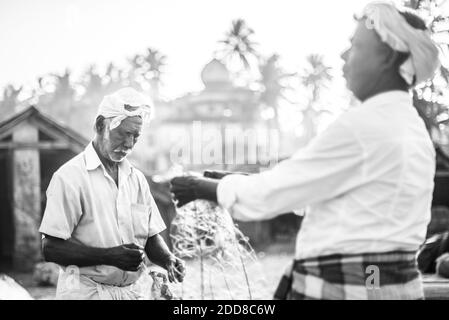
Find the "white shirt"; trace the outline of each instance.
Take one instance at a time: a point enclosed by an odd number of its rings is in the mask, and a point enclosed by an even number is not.
[[[219,203],[230,211],[234,218],[245,221],[252,220],[270,219],[279,214],[294,211],[309,205],[310,209],[306,214],[297,237],[296,258],[300,259],[338,253],[343,254],[377,252],[385,252],[395,250],[417,250],[425,239],[427,225],[429,221],[435,170],[435,151],[424,123],[413,106],[411,97],[408,93],[400,91],[389,91],[375,96],[345,113],[305,148],[301,149],[289,159],[262,173],[249,176],[231,175],[222,179],[218,186],[217,195]]]
[[[66,163],[54,173],[47,191],[47,202],[42,222],[39,231],[44,234],[93,247],[107,248],[130,243],[135,243],[144,247],[148,238],[164,230],[165,226],[151,193],[147,182],[143,173],[136,169],[125,159],[119,165],[119,187],[105,170],[91,142],[84,151]],[[127,272],[112,266],[98,265],[99,266],[83,267],[79,268],[79,274],[86,276],[95,281],[104,284],[121,286],[133,283],[137,280],[141,272]]]

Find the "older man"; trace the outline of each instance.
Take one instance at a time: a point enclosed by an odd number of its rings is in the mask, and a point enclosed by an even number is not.
[[[47,191],[47,203],[40,230],[43,235],[43,252],[46,260],[57,263],[63,267],[58,283],[56,299],[137,299],[147,296],[137,284],[145,265],[145,253],[151,261],[166,269],[170,281],[183,280],[184,267],[182,262],[171,253],[159,233],[164,230],[165,226],[155,203],[144,175],[130,164],[126,158],[135,145],[151,112],[150,99],[131,88],[124,88],[111,95],[104,98],[99,107],[98,115],[95,122],[95,137],[85,150],[58,169],[53,176]]]
[[[414,107],[408,90],[413,86],[431,77],[438,66],[438,53],[425,28],[424,22],[412,12],[401,12],[390,3],[376,2],[368,5],[359,19],[350,49],[341,55],[345,63],[343,68],[348,87],[363,104],[344,114],[305,148],[300,150],[289,159],[262,173],[251,175],[228,175],[219,180],[187,176],[172,179],[172,190],[180,206],[198,197],[217,201],[239,220],[269,219],[277,215],[310,205],[297,238],[295,260],[283,278],[275,294],[275,298],[301,299],[423,299],[423,291],[415,257],[417,249],[424,241],[429,220],[435,167],[435,155],[433,146],[422,120]]]

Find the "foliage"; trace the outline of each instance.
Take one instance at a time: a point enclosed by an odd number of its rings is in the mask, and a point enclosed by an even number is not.
[[[449,94],[447,89],[449,85],[449,3],[445,0],[410,0],[404,2],[404,6],[417,10],[427,21],[427,25],[432,34],[434,41],[438,44],[441,53],[442,63],[434,78],[417,87],[413,91],[414,103],[420,115],[423,119],[435,143],[449,154]]]
[[[327,89],[333,78],[331,74],[331,68],[325,64],[323,56],[318,54],[311,54],[306,57],[307,64],[300,77],[301,83],[306,90],[306,92],[310,92],[307,105],[302,111],[303,115],[303,125],[308,141],[316,135],[316,131],[317,121],[320,115],[328,111],[318,107],[323,89]]]
[[[265,57],[256,49],[257,45],[252,38],[255,34],[254,30],[250,28],[244,20],[240,19],[234,21],[224,40],[219,42],[225,45],[220,52],[222,60],[227,63],[228,67],[232,70],[232,63],[236,61],[240,63],[240,72],[235,74],[236,78],[243,78],[242,71],[249,73],[258,73],[257,78],[253,82],[259,90],[259,103],[265,110],[272,111],[271,115],[268,111],[266,118],[270,124],[274,123],[275,128],[279,130],[279,111],[281,102],[285,101],[292,105],[294,103],[287,98],[287,92],[293,88],[292,83],[293,78],[299,75],[295,72],[287,72],[280,65],[280,55],[274,54]],[[316,127],[315,123],[316,119],[323,111],[316,111],[315,109],[323,89],[329,84],[332,79],[330,73],[330,69],[323,61],[323,57],[313,53],[306,58],[307,65],[302,73],[300,77],[302,85],[306,88],[305,92],[311,92],[312,95],[306,109],[303,112],[303,122],[305,131],[310,138],[315,135]],[[256,61],[258,65],[258,72],[252,68],[252,64],[248,61]]]
[[[0,120],[9,116],[15,111],[19,111],[22,106],[33,104],[38,106],[42,111],[83,134],[88,138],[92,133],[92,121],[96,114],[97,106],[105,95],[125,86],[130,86],[145,92],[149,92],[153,99],[159,100],[159,88],[162,84],[164,69],[167,63],[167,57],[160,51],[154,48],[148,48],[145,52],[136,54],[130,57],[122,67],[110,62],[103,71],[95,65],[90,66],[79,76],[75,76],[70,70],[66,70],[61,74],[47,74],[39,77],[31,87],[24,87],[16,88],[10,85],[3,91],[3,98],[0,102],[0,108],[5,111],[0,114]],[[237,81],[254,90],[259,100],[259,104],[263,110],[262,118],[279,130],[279,111],[283,102],[287,102],[291,105],[296,104],[286,98],[293,88],[292,84],[297,77],[297,73],[284,70],[281,66],[281,58],[278,54],[263,55],[258,51],[257,44],[254,40],[255,33],[242,18],[233,21],[229,30],[225,33],[225,37],[219,42],[221,46],[217,54],[221,60],[225,62]],[[327,72],[329,68],[324,65],[319,55],[311,55],[308,59],[309,66],[302,80],[308,92],[312,92],[312,100],[314,106],[319,99],[323,86],[331,80]],[[309,108],[305,111],[310,119],[318,116]],[[313,126],[309,125],[306,130],[313,130]],[[23,99],[28,95],[29,99]]]
[[[43,112],[68,125],[89,138],[92,131],[92,124],[99,104],[104,96],[124,86],[131,86],[137,89],[147,92],[151,90],[152,97],[158,100],[158,91],[163,75],[167,57],[155,48],[148,48],[144,54],[136,54],[123,68],[109,62],[104,72],[100,72],[95,65],[91,65],[79,78],[75,79],[71,71],[67,70],[61,74],[52,73],[39,77],[33,85],[27,90],[31,92],[31,98],[27,100],[20,99],[19,95],[23,94],[24,87],[16,88],[11,85],[7,86],[3,93],[3,97],[0,103],[1,112],[0,119],[5,119],[23,105],[30,104],[36,104]]]
[[[162,76],[166,63],[167,57],[162,53],[158,50],[153,48],[148,48],[146,54],[138,54],[133,57],[130,62],[132,68],[131,75],[134,82],[139,86],[145,89],[151,89],[153,90],[152,94],[153,98],[158,99],[159,91],[159,85],[161,84]]]
[[[8,85],[3,91],[3,95],[0,106],[4,118],[8,117],[14,113],[16,105],[19,104],[19,99],[18,97],[21,92],[23,88],[22,86],[18,88],[16,88],[12,85]]]
[[[279,65],[279,55],[273,54],[268,59],[264,59],[259,65],[260,79],[259,78],[260,92],[260,101],[261,105],[271,108],[274,112],[273,118],[276,128],[279,129],[279,104],[280,100],[285,100],[290,102],[285,93],[292,88],[289,82],[297,73],[289,73],[283,70]]]
[[[240,63],[244,69],[251,69],[251,61],[258,60],[259,54],[256,49],[257,43],[253,40],[254,30],[249,27],[244,19],[238,19],[233,21],[230,30],[225,35],[225,39],[218,41],[223,45],[219,53],[221,59],[231,63],[234,62]]]

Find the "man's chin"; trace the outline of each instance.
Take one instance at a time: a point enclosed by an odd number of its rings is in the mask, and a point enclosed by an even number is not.
[[[121,162],[127,157],[127,155],[121,156],[114,155],[110,155],[109,157],[112,162],[120,163]]]

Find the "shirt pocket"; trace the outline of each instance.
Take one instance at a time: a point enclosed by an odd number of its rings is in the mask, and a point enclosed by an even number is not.
[[[145,246],[149,233],[149,223],[150,213],[151,207],[143,204],[134,203],[131,204],[132,226],[133,224],[134,237],[140,245]]]

